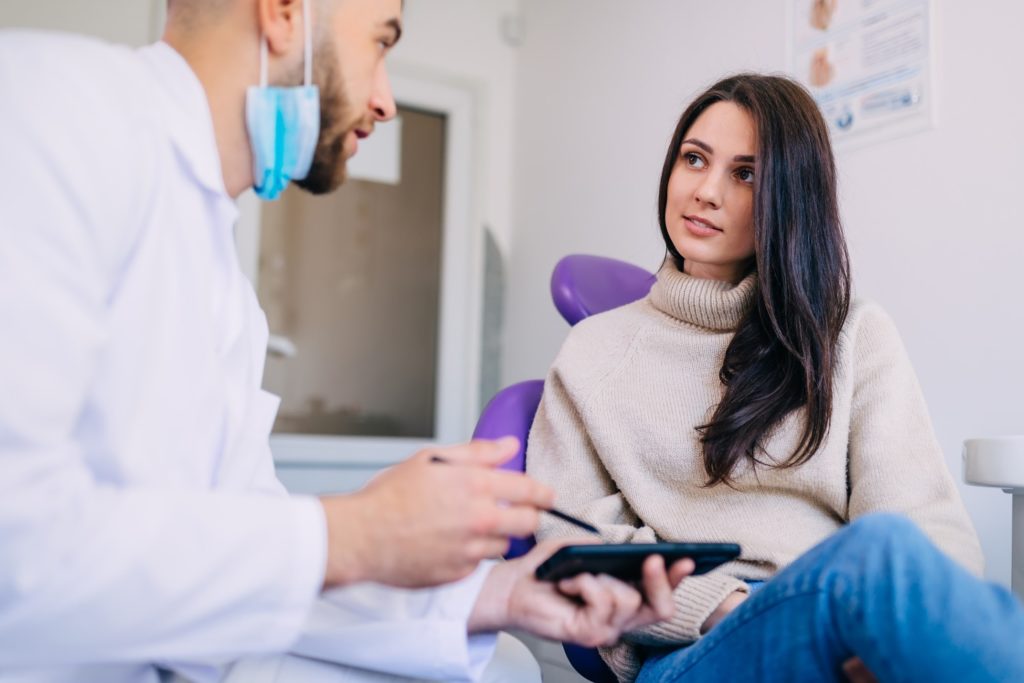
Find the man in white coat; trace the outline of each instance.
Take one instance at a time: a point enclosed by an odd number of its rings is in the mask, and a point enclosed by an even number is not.
[[[401,0],[171,0],[164,42],[136,51],[71,36],[0,31],[0,479],[0,680],[145,682],[175,673],[195,681],[214,681],[246,671],[283,671],[297,662],[320,668],[326,662],[401,676],[476,681],[492,655],[497,630],[510,627],[587,644],[611,643],[623,632],[672,613],[671,589],[693,566],[687,561],[668,570],[654,557],[645,566],[646,603],[632,587],[604,577],[582,576],[554,587],[531,578],[550,546],[512,563],[481,562],[504,551],[509,536],[531,533],[554,494],[536,481],[494,468],[516,450],[508,441],[432,449],[453,464],[432,466],[429,453],[418,453],[353,495],[318,498],[286,495],[275,476],[267,439],[279,401],[260,388],[267,337],[265,318],[237,263],[232,236],[238,194],[250,187],[270,199],[293,179],[312,192],[328,192],[344,180],[345,161],[376,124],[395,115],[383,59],[401,35]]]

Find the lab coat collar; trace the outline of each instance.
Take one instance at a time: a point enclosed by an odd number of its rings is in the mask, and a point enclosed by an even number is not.
[[[187,62],[175,49],[162,41],[139,49],[139,54],[154,72],[157,89],[162,97],[159,106],[175,146],[197,181],[211,191],[227,196],[211,113],[205,91],[200,81]]]

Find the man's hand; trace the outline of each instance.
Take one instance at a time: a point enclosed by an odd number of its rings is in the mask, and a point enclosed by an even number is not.
[[[692,573],[695,564],[689,559],[676,562],[668,572],[660,555],[648,557],[643,566],[643,595],[634,587],[608,576],[584,574],[555,583],[535,580],[534,571],[546,559],[569,541],[561,540],[540,544],[524,557],[497,565],[488,576],[469,620],[469,633],[496,631],[507,628],[518,628],[545,638],[572,642],[587,646],[611,645],[618,641],[621,634],[671,617],[674,611],[673,590],[684,577]],[[587,539],[572,542],[593,542]]]
[[[521,474],[494,469],[518,452],[518,444],[514,437],[493,442],[481,441],[452,447],[428,449],[374,477],[363,489],[351,495],[321,498],[328,526],[328,554],[325,587],[369,580],[388,585],[411,588],[433,586],[463,578],[474,570],[480,560],[504,554],[511,536],[527,536],[536,530],[540,511],[553,505],[554,495],[551,489]],[[431,463],[431,456],[440,456],[447,464]]]

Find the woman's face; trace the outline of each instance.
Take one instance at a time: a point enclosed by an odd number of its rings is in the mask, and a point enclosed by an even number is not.
[[[733,282],[741,280],[753,266],[754,244],[753,215],[753,183],[757,142],[754,122],[747,112],[732,102],[717,102],[706,109],[696,120],[684,136],[676,163],[668,180],[665,222],[668,234],[675,248],[684,257],[684,271],[692,276]]]

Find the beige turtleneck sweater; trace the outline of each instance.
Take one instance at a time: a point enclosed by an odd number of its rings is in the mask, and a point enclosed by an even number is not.
[[[669,621],[626,636],[623,643],[601,653],[622,680],[634,679],[642,663],[634,644],[661,646],[694,642],[704,621],[730,592],[748,590],[742,579],[767,579],[849,521],[875,511],[900,512],[912,519],[943,551],[977,574],[983,569],[979,544],[935,437],[915,374],[893,323],[877,305],[855,301],[841,334],[831,425],[824,444],[804,466],[786,469],[751,466],[744,460],[734,472],[734,487],[702,488],[707,479],[696,426],[707,423],[724,392],[718,375],[727,347],[757,288],[753,275],[736,285],[690,277],[668,262],[647,298],[583,321],[572,329],[546,380],[542,401],[529,437],[527,472],[557,490],[557,506],[598,526],[606,540],[644,542],[657,540],[740,543],[742,558],[703,576],[687,578],[675,592],[676,615]],[[779,462],[788,459],[799,439],[804,412],[793,413],[765,439],[768,455]],[[551,518],[543,520],[538,537],[579,536],[574,528]]]

